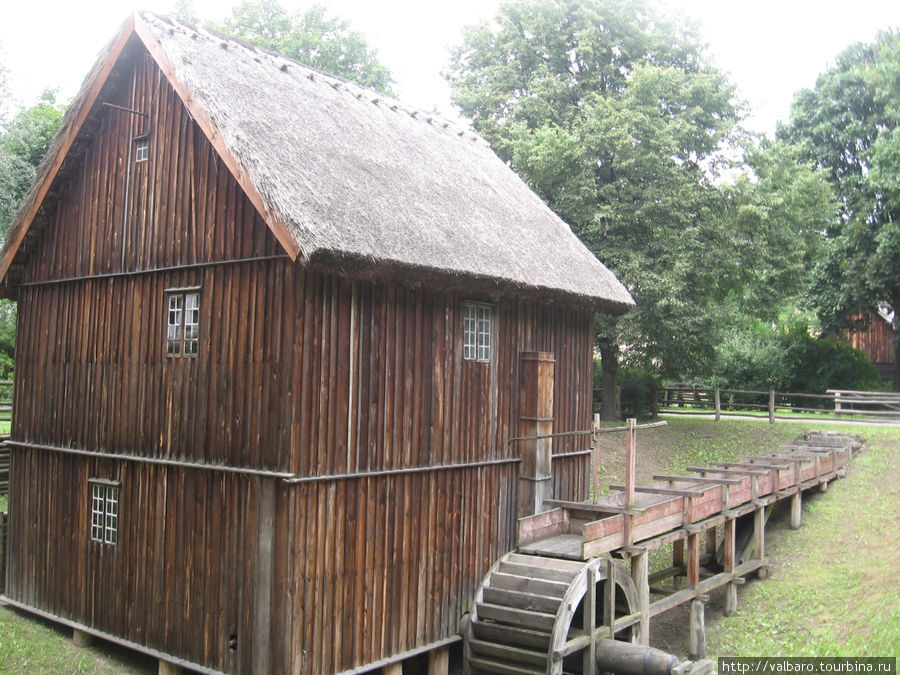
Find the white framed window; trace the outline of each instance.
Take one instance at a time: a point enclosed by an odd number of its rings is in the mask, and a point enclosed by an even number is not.
[[[101,479],[89,479],[91,499],[91,540],[101,543],[116,545],[118,540],[119,500],[120,483]]]
[[[167,289],[166,293],[167,301],[166,354],[171,357],[188,356],[197,356],[199,349],[199,336],[200,298],[199,288]]]
[[[149,138],[139,138],[135,140],[135,153],[134,151],[135,162],[146,162],[149,158]]]
[[[464,307],[463,352],[464,359],[486,362],[491,360],[493,351],[493,335],[494,331],[493,306],[481,303],[466,303]]]

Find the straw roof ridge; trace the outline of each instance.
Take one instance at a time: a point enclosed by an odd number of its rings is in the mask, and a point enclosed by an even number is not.
[[[446,121],[344,79],[325,74],[278,55],[211,32],[147,13],[140,15],[175,69],[175,75],[211,120],[232,156],[247,174],[274,218],[286,225],[306,261],[323,252],[395,266],[428,267],[454,274],[497,278],[521,287],[538,287],[612,302],[623,310],[634,304],[626,290],[561,221],[473,131],[463,131]]]
[[[411,106],[382,92],[366,87],[344,77],[324,71],[285,56],[267,48],[247,41],[239,37],[226,34],[210,27],[204,27],[179,19],[146,11],[137,12],[146,21],[157,20],[170,26],[170,35],[174,35],[175,30],[193,31],[193,39],[207,38],[213,40],[219,39],[223,50],[235,45],[255,54],[254,60],[261,63],[265,58],[275,67],[285,72],[290,68],[298,68],[309,80],[327,83],[337,91],[344,91],[358,99],[364,99],[376,105],[383,105],[395,112],[401,112],[458,136],[476,142],[490,145],[471,128],[442,116],[438,113]]]
[[[101,86],[135,36],[152,55],[285,249],[302,261],[337,259],[371,262],[373,268],[402,269],[430,278],[490,280],[505,288],[536,289],[544,296],[576,297],[612,313],[622,313],[634,304],[629,292],[549,207],[472,131],[344,79],[308,67],[267,50],[178,20],[143,12],[133,16],[103,54],[69,110],[40,176],[16,225],[22,229],[0,256],[7,271],[73,138],[90,109],[98,110]]]

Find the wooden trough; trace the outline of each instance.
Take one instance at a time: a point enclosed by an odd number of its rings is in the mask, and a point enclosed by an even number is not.
[[[801,492],[815,488],[825,491],[830,481],[843,476],[854,452],[863,446],[857,436],[833,433],[807,433],[777,450],[707,467],[688,467],[689,476],[656,475],[651,486],[634,485],[634,422],[630,420],[626,458],[626,485],[610,485],[615,492],[590,502],[544,501],[547,510],[518,520],[517,552],[503,557],[487,575],[477,593],[466,634],[466,662],[470,672],[527,673],[595,672],[597,640],[607,637],[649,645],[649,618],[685,603],[691,602],[690,653],[695,660],[705,656],[704,606],[712,589],[727,586],[725,615],[737,609],[737,588],[752,571],[765,578],[770,567],[765,554],[765,524],[771,506],[780,500],[791,499],[791,528],[800,527]],[[648,552],[672,543],[672,566],[649,574]],[[702,672],[712,669],[710,662],[678,665],[679,672]],[[590,577],[596,587],[589,591]]]

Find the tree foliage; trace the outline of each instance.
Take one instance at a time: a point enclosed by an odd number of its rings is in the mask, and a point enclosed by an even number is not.
[[[810,265],[821,255],[821,233],[837,220],[833,190],[805,154],[788,142],[758,142],[738,127],[742,109],[726,76],[709,64],[692,25],[665,15],[643,0],[526,0],[502,6],[494,21],[467,29],[462,45],[454,51],[448,73],[455,103],[493,147],[625,283],[638,306],[619,320],[598,319],[598,343],[603,359],[603,375],[615,370],[623,353],[628,367],[649,368],[671,377],[706,376],[714,369],[717,344],[746,317],[773,320],[782,306],[795,302],[806,290]],[[741,175],[734,181],[721,180],[723,170]]]
[[[691,27],[657,13],[649,3],[609,0],[574,3],[564,0],[531,0],[503,6],[494,23],[467,29],[463,45],[454,52],[449,73],[454,102],[496,149],[625,283],[637,301],[637,308],[608,330],[606,342],[628,344],[630,358],[662,365],[672,373],[711,359],[717,316],[716,303],[729,289],[732,273],[722,274],[724,236],[720,225],[720,192],[710,179],[710,167],[720,146],[732,133],[738,114],[731,86],[720,72],[706,64],[701,45]]]
[[[826,326],[837,329],[847,325],[861,315],[885,303],[894,310],[894,330],[900,334],[900,210],[900,65],[900,34],[885,31],[874,43],[853,45],[841,54],[833,67],[819,77],[814,88],[802,91],[796,96],[789,124],[779,129],[779,136],[797,144],[806,159],[813,162],[828,175],[840,204],[840,218],[828,231],[829,245],[817,268],[811,298]],[[900,368],[895,367],[894,386],[900,391]],[[900,341],[896,341],[895,351],[900,357]]]
[[[0,239],[4,239],[22,200],[35,177],[37,168],[61,123],[65,107],[57,102],[55,90],[46,90],[35,105],[21,110],[0,128]]]
[[[312,67],[347,79],[390,95],[392,80],[388,69],[379,62],[375,51],[368,46],[362,34],[352,30],[348,22],[342,19],[328,16],[326,6],[313,5],[303,12],[289,13],[274,0],[245,0],[241,4],[234,7],[230,16],[220,25],[212,25],[219,31],[265,48]],[[183,12],[193,12],[186,7]]]
[[[785,306],[799,303],[807,292],[811,270],[823,253],[825,245],[822,235],[837,219],[838,206],[831,186],[822,172],[805,163],[798,148],[785,142],[764,139],[762,143],[745,148],[746,172],[723,188],[724,230],[729,233],[731,254],[736,262],[736,286],[733,298],[736,322],[747,316],[775,323]]]
[[[807,317],[800,315],[783,320],[777,325],[757,320],[751,320],[730,330],[716,349],[717,357],[713,375],[705,380],[708,385],[748,391],[774,390],[802,393],[824,394],[828,388],[859,390],[877,389],[882,385],[879,374],[864,352],[853,348],[845,339],[834,335],[817,337],[810,334]]]

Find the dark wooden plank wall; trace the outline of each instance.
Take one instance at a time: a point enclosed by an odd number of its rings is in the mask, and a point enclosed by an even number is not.
[[[494,363],[467,361],[462,358],[463,297],[385,285],[364,284],[322,275],[308,275],[304,291],[302,350],[297,379],[302,385],[295,420],[297,445],[294,470],[302,477],[467,462],[518,456],[520,449],[506,440],[517,435],[519,354],[523,351],[552,351],[556,356],[555,405],[555,430],[564,431],[590,428],[592,316],[589,312],[505,300],[496,305],[497,326]],[[588,438],[563,438],[556,441],[556,453],[588,448]]]
[[[14,453],[12,499],[14,506],[9,519],[9,583],[6,592],[14,600],[147,646],[222,670],[250,672],[256,540],[256,512],[260,481],[266,479],[32,450]],[[121,481],[118,544],[114,547],[90,541],[90,495],[88,479],[97,477]],[[238,650],[229,649],[229,636],[238,635]]]
[[[289,260],[246,263],[137,276],[95,279],[23,288],[20,295],[15,418],[12,438],[42,444],[258,468],[287,468],[289,464],[294,362],[297,352],[293,294],[297,269]],[[200,348],[197,358],[168,358],[165,353],[166,288],[201,285]]]
[[[869,328],[865,332],[859,331],[848,331],[846,336],[854,348],[863,350],[868,356],[871,362],[875,364],[893,364],[895,360],[893,331],[889,323],[883,319],[879,315],[873,314],[870,318]]]
[[[122,170],[133,130],[129,115],[106,110],[93,144],[30,261],[20,301],[14,439],[41,444],[295,472],[304,477],[491,461],[519,456],[506,439],[517,434],[519,353],[527,350],[555,354],[554,430],[585,429],[590,423],[592,312],[522,300],[497,300],[496,358],[489,365],[462,360],[462,311],[466,296],[344,279],[280,260],[228,261],[279,255],[278,245],[154,68],[140,60],[134,104],[127,85],[113,102],[130,107],[151,106],[152,160],[136,170],[126,201]],[[258,478],[16,448],[15,452],[10,598],[225,671],[250,671],[256,542]],[[283,671],[327,672],[360,665],[453,635],[479,579],[513,541],[517,464],[509,463],[278,485],[272,663]],[[201,285],[201,348],[197,359],[165,358],[165,288]],[[122,540],[114,550],[90,543],[87,478],[96,474],[122,479]],[[573,471],[555,481],[558,498],[583,498],[585,459],[555,460]],[[587,449],[587,437],[557,440],[555,453]],[[232,631],[239,636],[236,654],[226,648]],[[179,270],[153,270],[197,263],[216,264]],[[109,593],[110,583],[128,592]]]
[[[284,671],[319,673],[335,672],[364,664],[454,635],[479,581],[496,559],[514,546],[511,524],[515,518],[516,465],[502,465],[322,482],[301,486],[285,486],[280,490],[277,531],[286,535],[278,540],[275,597],[286,599],[274,620],[283,626],[283,640],[276,642],[277,662],[285,665]],[[291,513],[304,513],[304,519],[291,518]]]
[[[103,101],[150,114],[148,119],[109,107],[99,107],[97,117],[98,126],[79,166],[66,185],[55,216],[28,261],[24,282],[163,268],[207,262],[276,255],[284,252],[161,73],[148,57],[137,58],[133,68],[120,66],[118,90],[104,91]],[[150,132],[149,160],[139,163],[133,162],[133,137]]]

